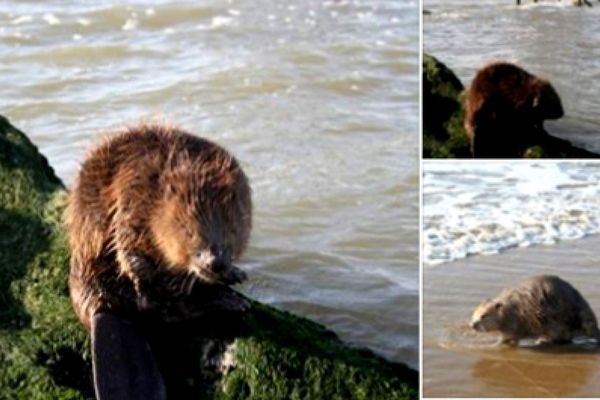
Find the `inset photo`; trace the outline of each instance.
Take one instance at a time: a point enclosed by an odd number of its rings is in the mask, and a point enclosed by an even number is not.
[[[599,365],[600,361],[600,334],[596,316],[600,311],[600,268],[600,164],[587,162],[445,162],[425,161],[423,167],[423,381],[423,397],[600,397]]]
[[[581,0],[521,0],[501,2],[493,0],[423,0],[423,158],[600,158],[600,103],[597,96],[600,91],[600,31],[596,28],[600,15],[600,2]]]

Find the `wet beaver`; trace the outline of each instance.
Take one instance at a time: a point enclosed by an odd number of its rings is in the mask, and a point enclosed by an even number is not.
[[[464,126],[471,145],[471,150],[474,157],[521,157],[524,150],[535,144],[546,135],[543,126],[543,120],[561,118],[564,113],[559,96],[548,81],[538,78],[514,64],[499,62],[490,64],[478,71],[467,92],[465,100],[465,113]]]
[[[70,290],[75,309],[83,323],[89,327],[89,319],[96,311],[131,308],[146,312],[160,306],[160,299],[188,295],[196,283],[233,283],[241,281],[245,275],[231,264],[245,249],[250,235],[252,210],[250,185],[238,163],[228,152],[214,143],[169,126],[157,125],[140,125],[116,134],[92,150],[83,164],[69,196],[66,218],[71,254]]]
[[[574,337],[583,336],[595,338],[600,338],[596,317],[587,302],[582,296],[572,285],[556,276],[543,275],[529,278],[523,281],[514,287],[503,290],[499,296],[492,300],[488,299],[479,305],[473,313],[471,324],[472,328],[479,331],[499,331],[502,335],[502,341],[516,345],[520,338],[535,338],[537,344],[548,343],[562,343],[571,341]]]
[[[574,0],[573,3],[579,6],[581,6],[584,4],[590,7],[592,7],[592,5],[589,0]],[[519,5],[521,4],[521,0],[516,0],[516,4]],[[534,3],[536,3],[539,1],[537,0],[533,0]]]

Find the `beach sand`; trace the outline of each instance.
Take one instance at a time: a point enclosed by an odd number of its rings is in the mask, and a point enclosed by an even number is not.
[[[565,241],[557,244],[510,249],[496,255],[480,255],[445,264],[424,267],[423,284],[423,383],[424,397],[600,397],[600,350],[594,345],[578,345],[560,346],[544,350],[523,347],[517,348],[496,345],[496,336],[489,334],[475,334],[467,327],[472,311],[483,299],[495,297],[503,288],[511,286],[526,277],[541,274],[556,274],[574,285],[588,301],[596,314],[600,316],[600,236],[592,236],[581,240]]]

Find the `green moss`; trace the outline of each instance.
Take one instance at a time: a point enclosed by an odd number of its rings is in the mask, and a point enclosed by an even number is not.
[[[540,146],[534,146],[529,148],[524,151],[523,158],[530,158],[535,159],[540,158],[544,158],[545,153],[543,148]]]
[[[322,326],[301,318],[254,303],[254,312],[246,316],[245,321],[249,328],[250,336],[237,339],[235,354],[238,359],[244,360],[243,364],[223,379],[223,394],[216,398],[293,399],[396,399],[417,397],[417,374],[401,364],[390,363],[366,351],[357,351],[341,344],[334,334],[325,330]],[[246,396],[249,389],[252,396]]]
[[[62,184],[46,160],[24,134],[0,116],[0,399],[78,399],[93,398],[89,337],[76,320],[69,300],[67,282],[69,253],[61,221],[66,195]],[[258,399],[417,399],[417,372],[402,364],[390,362],[367,351],[352,348],[340,342],[334,334],[316,323],[253,301],[252,310],[236,315],[219,315],[209,322],[203,320],[199,326],[187,324],[160,330],[153,339],[153,346],[171,398]],[[207,377],[207,366],[212,360],[209,353],[221,353],[233,344],[231,355],[235,367],[223,374]]]
[[[463,126],[464,113],[463,106],[464,87],[452,71],[432,56],[424,54],[423,59],[423,157],[428,158],[445,158],[470,157],[469,144]]]
[[[64,368],[67,354],[69,363],[76,363],[87,368],[76,372],[76,381],[89,370],[89,353],[87,336],[78,325],[73,314],[68,296],[66,279],[68,271],[68,253],[60,222],[60,203],[64,195],[64,188],[47,161],[23,133],[11,126],[4,117],[0,117],[0,368],[0,399],[30,399],[51,398],[62,399],[83,398],[91,396],[88,371],[84,387],[77,388],[64,374],[75,373],[74,369]],[[56,384],[62,381],[66,385]]]

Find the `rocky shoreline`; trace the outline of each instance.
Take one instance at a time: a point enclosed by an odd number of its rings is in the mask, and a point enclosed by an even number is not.
[[[448,67],[431,55],[424,54],[423,59],[423,158],[472,158],[468,140],[463,125],[465,88],[453,72]],[[566,140],[546,134],[540,137],[539,143],[524,150],[521,158],[599,158],[600,155],[584,149],[576,147]]]
[[[69,253],[62,223],[66,189],[45,158],[23,132],[12,126],[6,118],[0,116],[0,373],[0,399],[93,399],[92,360],[89,337],[77,320],[70,304],[67,285]],[[365,349],[358,349],[341,342],[335,334],[315,322],[249,299],[251,307],[248,311],[180,325],[145,327],[153,330],[151,343],[164,378],[169,398],[243,399],[332,399],[418,399],[418,372],[403,364],[389,361]]]

